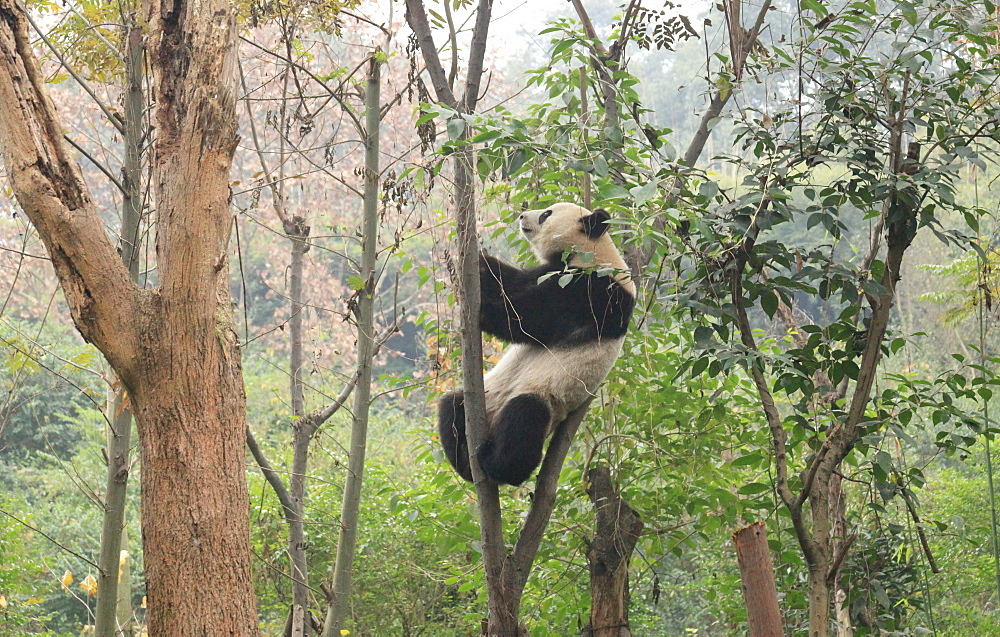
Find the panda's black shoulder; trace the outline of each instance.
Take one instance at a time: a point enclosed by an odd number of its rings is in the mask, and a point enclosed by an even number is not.
[[[540,297],[542,302],[534,311],[550,313],[565,323],[577,327],[568,332],[565,344],[579,344],[623,337],[626,333],[635,305],[635,296],[610,273],[591,270],[566,270],[562,264],[548,263],[533,270],[539,278],[548,276],[540,285],[552,293]]]

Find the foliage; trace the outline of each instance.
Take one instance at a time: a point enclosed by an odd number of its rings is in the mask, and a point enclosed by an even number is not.
[[[93,408],[95,401],[103,401],[102,384],[96,377],[101,360],[95,349],[57,329],[32,327],[26,322],[0,324],[0,349],[4,397],[0,405],[0,462],[23,462],[34,454],[51,454],[64,459],[71,457],[77,450],[83,438],[71,422],[76,410]]]
[[[14,518],[30,524],[32,517],[28,507],[14,496],[0,496],[0,636],[14,636],[26,632],[39,633],[47,618],[46,614],[39,612],[37,607],[41,601],[47,578],[41,551],[30,545],[31,532]]]
[[[718,141],[728,151],[717,175],[677,164],[679,137],[652,124],[694,109],[655,83],[669,77],[650,52],[638,50],[629,68],[608,69],[618,118],[607,119],[605,85],[593,76],[593,42],[572,21],[559,19],[541,34],[550,39],[546,65],[515,79],[522,97],[479,115],[460,117],[440,105],[420,104],[418,126],[437,122],[443,150],[385,182],[386,228],[394,239],[383,261],[414,319],[404,340],[387,342],[379,385],[361,519],[351,634],[468,634],[478,631],[486,598],[473,491],[448,469],[427,420],[435,394],[455,383],[454,299],[448,281],[450,229],[440,211],[443,158],[467,142],[476,147],[488,250],[528,255],[510,222],[519,208],[586,196],[615,214],[615,239],[635,260],[642,282],[640,304],[621,359],[602,390],[561,476],[557,505],[526,590],[523,615],[533,635],[560,635],[585,623],[590,603],[585,552],[595,528],[584,476],[595,463],[609,464],[623,496],[640,514],[647,528],[631,561],[632,628],[635,634],[733,634],[746,618],[728,535],[757,518],[766,520],[786,623],[790,632],[805,630],[807,567],[776,488],[775,460],[752,370],[763,370],[788,435],[792,486],[849,408],[839,388],[855,386],[871,327],[871,299],[883,292],[884,250],[870,250],[903,201],[917,203],[916,230],[947,240],[951,263],[930,268],[955,284],[925,297],[953,305],[949,319],[969,320],[976,303],[977,263],[996,261],[992,248],[969,249],[986,231],[988,204],[965,194],[971,166],[987,182],[998,116],[995,22],[975,3],[810,2],[771,23],[797,29],[759,49],[740,87],[725,52],[709,61],[710,87],[741,90],[734,138]],[[858,634],[900,633],[989,634],[995,632],[997,598],[981,451],[996,378],[967,355],[947,366],[934,325],[909,326],[910,307],[898,305],[880,349],[883,360],[853,451],[844,460],[848,532],[855,537],[841,577]],[[103,421],[93,409],[105,392],[94,373],[93,349],[37,329],[37,320],[2,324],[5,389],[0,476],[7,509],[89,559],[97,553],[98,511],[88,494],[101,491]],[[289,465],[287,375],[274,361],[285,355],[284,255],[257,222],[264,182],[242,166],[239,177],[253,188],[235,197],[243,217],[255,220],[241,238],[242,273],[234,275],[232,293],[245,303],[247,416],[279,472]],[[358,282],[349,278],[350,260],[358,255],[349,207],[299,175],[301,206],[324,209],[309,260],[311,340],[318,345],[308,378],[314,402],[337,394],[350,367],[351,332],[340,320]],[[84,606],[57,583],[67,569],[82,581],[87,566],[0,514],[0,635],[43,630],[77,631],[88,616]],[[316,439],[310,467],[306,534],[315,589],[332,568],[344,458],[344,412]],[[250,470],[255,578],[264,629],[280,632],[289,606],[287,537],[279,503],[256,470]],[[333,47],[342,5],[249,5],[239,8],[246,24],[280,28],[296,61],[317,59],[307,37]],[[77,62],[94,82],[113,81],[118,68],[99,39],[117,37],[113,28],[94,28],[99,7],[80,6],[53,34],[59,47],[78,42]],[[529,484],[502,494],[507,519],[522,517],[533,495]],[[419,194],[399,206],[430,211],[416,220],[393,215],[390,190],[407,186]],[[943,574],[931,575],[916,529],[924,530]],[[755,347],[739,339],[739,307],[745,308]],[[338,81],[348,71],[334,64],[317,68],[317,77]],[[255,117],[276,133],[270,95]],[[933,363],[914,364],[921,328]],[[635,33],[628,46],[655,45],[656,31]],[[920,142],[920,155],[906,164],[907,141]],[[514,90],[498,73],[492,90]],[[658,74],[641,78],[632,72],[644,65]],[[261,87],[279,75],[265,69]]]

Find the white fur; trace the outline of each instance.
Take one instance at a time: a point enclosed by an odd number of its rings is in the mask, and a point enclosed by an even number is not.
[[[549,425],[549,430],[595,393],[613,366],[621,351],[624,337],[584,346],[550,349],[535,345],[515,344],[508,347],[497,365],[484,376],[487,420],[492,423],[504,405],[515,396],[528,393],[539,394],[548,402],[553,413]]]
[[[560,253],[571,247],[576,249],[568,261],[572,267],[595,268],[610,268],[615,270],[614,278],[634,297],[636,290],[629,274],[629,269],[607,231],[595,240],[580,232],[580,219],[590,214],[590,210],[576,204],[563,202],[542,209],[527,211],[520,215],[521,229],[539,260],[544,261],[553,253]],[[593,253],[593,258],[586,264],[580,255],[585,253]],[[552,212],[543,223],[539,224],[539,218],[548,211]]]
[[[516,395],[531,393],[539,394],[549,403],[552,414],[549,431],[596,392],[620,355],[624,337],[579,346],[552,348],[528,344],[513,344],[506,348],[500,361],[484,378],[487,418],[488,422],[494,422],[503,406]],[[634,296],[635,288],[625,263],[607,232],[594,240],[583,233],[579,219],[590,214],[589,210],[571,203],[557,203],[547,208],[524,212],[520,218],[522,231],[538,258],[543,261],[554,253],[560,253],[573,246],[577,250],[570,259],[570,266],[594,268],[608,267],[616,270],[615,278]],[[583,263],[579,253],[589,253],[595,255],[590,263]],[[542,224],[538,223],[539,217],[548,210],[553,211]]]

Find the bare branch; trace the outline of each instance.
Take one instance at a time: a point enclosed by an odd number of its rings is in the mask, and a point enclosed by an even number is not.
[[[406,0],[406,20],[417,38],[419,46],[423,55],[426,69],[430,75],[438,101],[442,102],[454,110],[458,110],[459,104],[448,82],[448,78],[441,63],[423,4],[422,0]]]
[[[125,192],[125,189],[123,185],[108,169],[81,146],[75,142],[72,138],[67,135],[64,135],[64,139],[86,158],[106,176],[120,192]]]
[[[297,515],[293,500],[281,476],[275,471],[266,458],[249,425],[246,430],[247,444],[264,477],[271,486],[283,508],[284,517],[289,522]]]
[[[483,67],[493,0],[479,0],[475,24],[473,30],[465,90],[462,104],[463,112],[471,113],[475,110],[479,97],[479,93],[483,71]]]

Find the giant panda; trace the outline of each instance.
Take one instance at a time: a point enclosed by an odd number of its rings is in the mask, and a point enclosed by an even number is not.
[[[619,356],[635,302],[636,291],[624,261],[608,233],[608,213],[600,209],[593,212],[573,203],[558,203],[542,209],[524,212],[519,216],[520,230],[542,265],[522,270],[483,253],[480,260],[481,305],[480,320],[481,330],[510,344],[495,367],[484,376],[487,426],[485,441],[475,452],[485,474],[496,482],[517,486],[529,478],[541,461],[546,437],[568,414],[593,396]],[[444,395],[438,405],[438,430],[447,460],[464,479],[472,482],[462,389]]]

